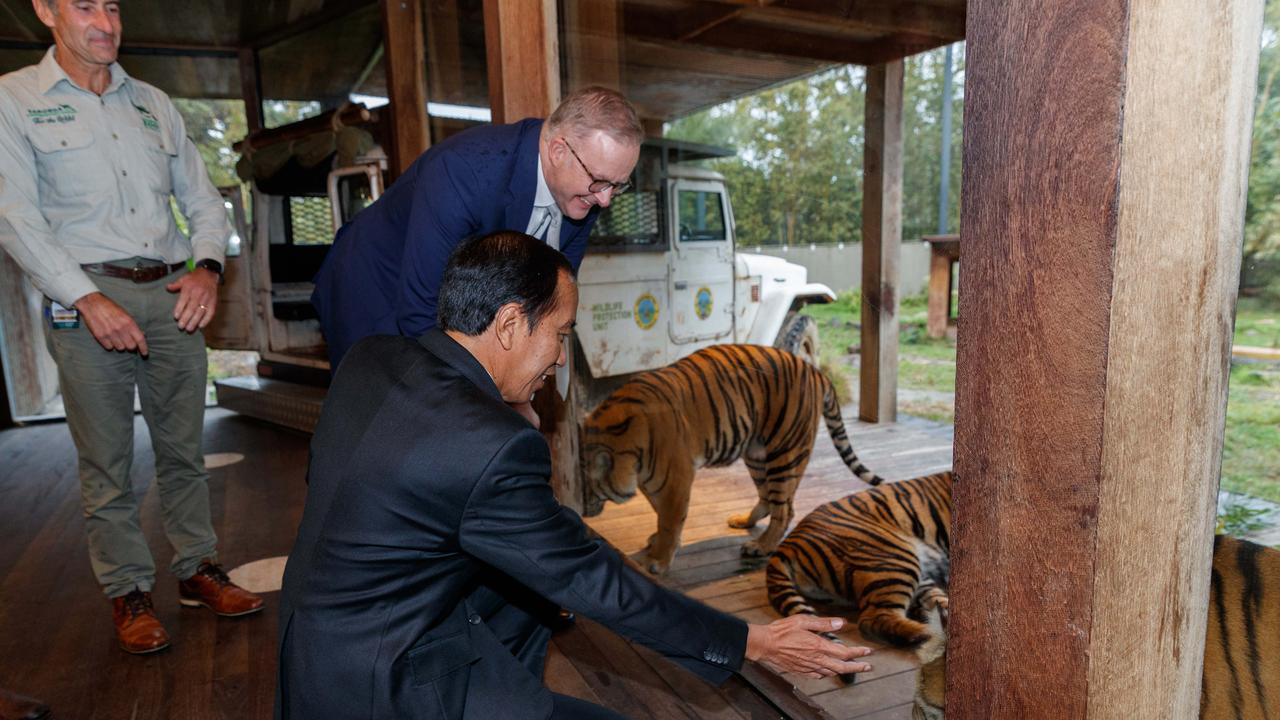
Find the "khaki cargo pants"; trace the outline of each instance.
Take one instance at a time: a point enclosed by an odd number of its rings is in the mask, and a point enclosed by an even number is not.
[[[44,324],[48,349],[56,362],[70,432],[78,452],[78,467],[92,569],[108,597],[119,597],[138,587],[149,592],[155,583],[155,565],[139,522],[140,493],[135,493],[131,478],[134,441],[134,391],[135,385],[155,453],[155,471],[164,531],[175,552],[169,569],[181,580],[192,576],[202,559],[215,556],[216,537],[212,527],[202,441],[207,360],[202,332],[184,333],[172,316],[178,296],[164,288],[187,271],[180,270],[158,281],[140,284],[121,278],[91,276],[101,291],[128,312],[142,329],[149,347],[149,356],[104,350],[81,321],[78,328],[53,329],[46,311]]]

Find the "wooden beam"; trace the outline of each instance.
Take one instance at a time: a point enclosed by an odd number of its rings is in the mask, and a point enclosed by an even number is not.
[[[264,129],[263,118],[261,76],[257,51],[249,47],[239,49],[239,64],[240,80],[246,116],[247,131],[249,135]]]
[[[674,13],[659,6],[632,3],[626,7],[627,35],[707,44],[722,47],[767,51],[767,47],[777,47],[779,54],[841,62],[874,64],[896,58],[865,59],[857,49],[866,44],[896,42],[909,46],[936,47],[965,38],[963,5],[956,10],[916,4],[858,4],[858,11],[845,14],[830,11],[804,10],[772,5],[772,1],[765,3],[711,2]],[[760,47],[761,38],[772,44]]]
[[[994,0],[969,0],[964,151],[963,257],[956,407],[954,516],[947,715],[962,718],[1197,718],[1215,506],[1220,462],[1262,8],[1262,0],[1073,0],[1033,6]]]
[[[863,182],[862,237],[861,322],[859,418],[868,422],[893,422],[896,418],[898,350],[898,304],[899,264],[902,229],[903,121],[904,66],[900,60],[866,68],[865,140]]]
[[[495,124],[513,122],[526,117],[548,117],[560,96],[556,4],[555,0],[484,0],[485,36],[492,120]]]
[[[120,45],[119,55],[144,56],[231,58],[238,58],[238,49],[233,47],[214,45],[172,43],[132,42]],[[47,50],[53,43],[52,39],[47,40],[33,40],[22,38],[0,36],[0,50]]]
[[[628,37],[687,42],[695,46],[747,52],[831,63],[867,65],[883,63],[946,44],[951,40],[933,35],[898,32],[890,34],[856,33],[841,29],[837,19],[825,27],[818,25],[821,16],[812,15],[813,22],[801,27],[780,24],[769,18],[754,19],[744,10],[713,14],[704,12],[699,15],[676,17],[649,7],[627,5],[625,17]]]
[[[646,137],[655,138],[662,138],[664,135],[664,120],[660,118],[642,117],[641,122]]]
[[[591,0],[565,3],[564,21],[568,86],[572,90],[593,85],[605,86],[618,91],[622,91],[621,22],[621,10],[619,0]]]
[[[323,9],[316,12],[308,13],[295,18],[291,17],[277,27],[250,39],[247,44],[258,49],[266,48],[306,33],[330,22],[341,19],[357,11],[370,6],[380,0],[329,0]]]
[[[390,102],[390,128],[391,146],[389,153],[390,176],[392,180],[405,171],[430,144],[426,110],[427,100],[425,54],[421,0],[381,0],[387,83]]]

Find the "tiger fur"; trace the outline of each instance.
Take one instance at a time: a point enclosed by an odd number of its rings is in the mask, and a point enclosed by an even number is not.
[[[802,613],[819,614],[809,603],[809,598],[837,606],[852,606],[862,635],[902,647],[916,646],[931,636],[929,628],[918,620],[920,601],[935,588],[946,589],[949,577],[949,545],[952,473],[948,471],[875,487],[822,505],[802,519],[771,556],[766,573],[767,594],[773,607],[784,616]]]
[[[1203,668],[1200,713],[1201,720],[1259,720],[1280,717],[1280,600],[1280,551],[1220,534],[1214,538],[1214,545]],[[916,649],[921,664],[913,707],[913,719],[918,720],[943,720],[945,707],[944,694],[946,663],[945,647],[946,637],[942,631]],[[940,612],[925,608],[925,614],[932,622],[940,618],[942,630],[946,628],[947,604],[943,601]]]
[[[743,556],[765,556],[776,547],[794,516],[792,498],[811,456],[819,416],[824,417],[830,436],[844,463],[863,481],[878,485],[882,480],[860,463],[847,436],[832,383],[822,372],[792,353],[758,345],[718,345],[699,351],[667,367],[637,376],[615,391],[584,421],[582,463],[586,489],[585,516],[600,514],[606,499],[620,504],[642,491],[658,515],[658,527],[648,543],[649,572],[664,574],[679,547],[696,469],[723,466],[743,458],[760,498],[749,512],[729,518],[730,526],[749,529],[768,514],[770,522],[763,534],[743,546]]]

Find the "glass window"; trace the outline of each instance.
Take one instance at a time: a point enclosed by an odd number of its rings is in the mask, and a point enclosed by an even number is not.
[[[723,241],[727,239],[722,195],[718,192],[694,190],[679,190],[678,195],[680,241],[685,242],[696,241]]]

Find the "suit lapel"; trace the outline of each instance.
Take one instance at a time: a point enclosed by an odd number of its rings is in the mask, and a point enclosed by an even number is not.
[[[478,387],[502,402],[501,393],[488,372],[467,350],[439,329],[433,328],[420,337],[418,341],[425,349],[456,370]]]
[[[531,121],[523,129],[516,152],[515,166],[507,192],[507,199],[505,217],[506,228],[523,232],[527,226],[532,208],[537,186],[537,162],[542,121]]]

